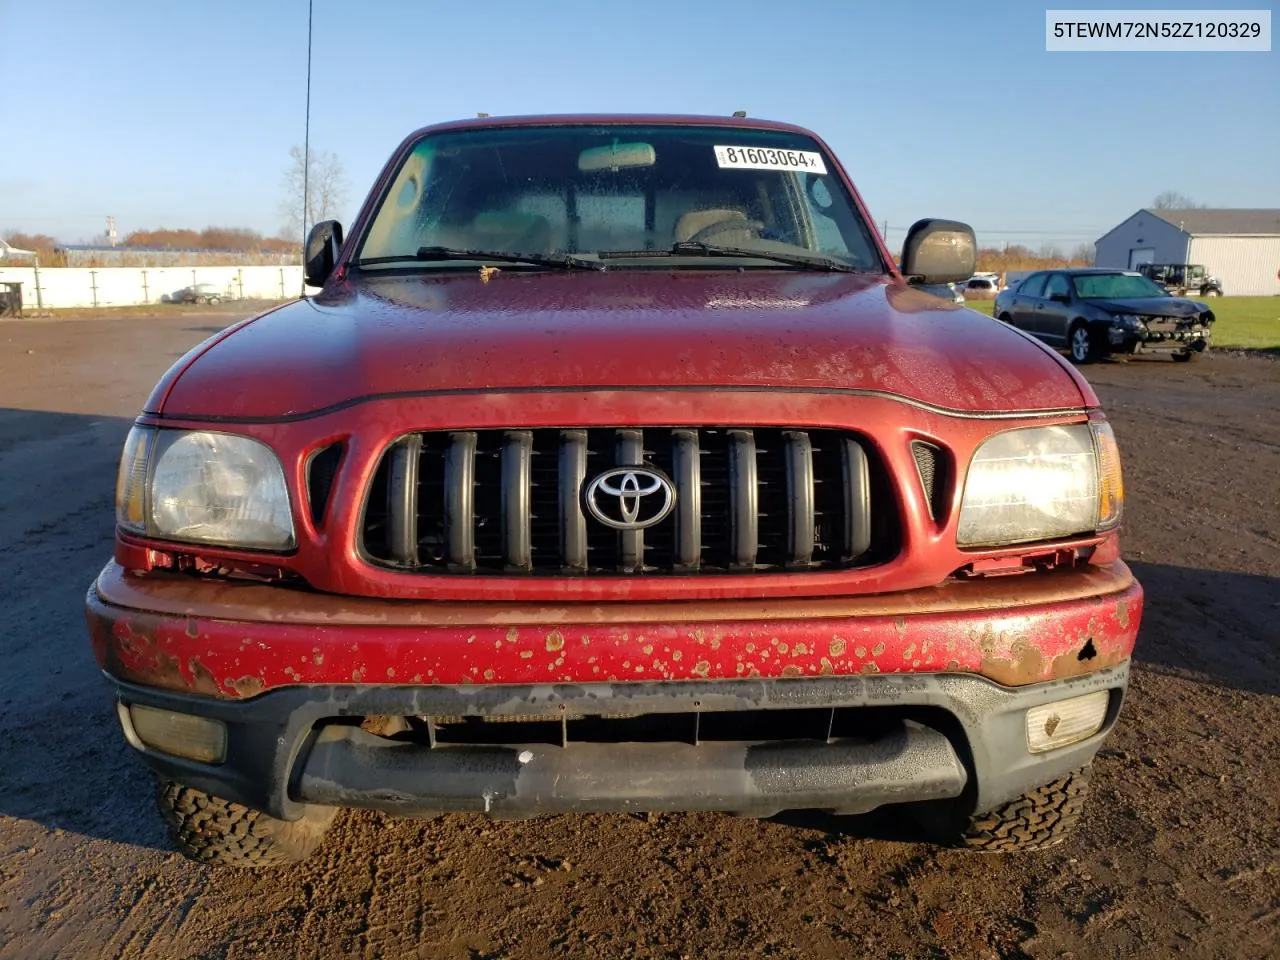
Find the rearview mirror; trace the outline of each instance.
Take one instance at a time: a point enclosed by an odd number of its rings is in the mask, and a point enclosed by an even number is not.
[[[968,280],[974,273],[976,266],[976,239],[972,228],[966,224],[954,221],[935,219],[924,219],[917,222],[910,228],[904,241],[902,271],[911,281],[927,284],[937,284]]]
[[[304,279],[307,284],[314,287],[323,286],[334,268],[343,240],[343,228],[337,220],[327,220],[316,223],[309,232],[305,249],[304,270]]]
[[[633,143],[615,144],[586,149],[581,152],[578,159],[578,168],[580,172],[616,171],[623,168],[653,166],[656,161],[656,153],[652,143]]]

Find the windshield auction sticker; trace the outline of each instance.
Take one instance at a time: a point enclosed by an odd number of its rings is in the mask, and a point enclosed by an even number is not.
[[[815,152],[767,148],[717,145],[713,148],[719,168],[728,168],[808,172],[825,176],[827,172],[821,153]]]

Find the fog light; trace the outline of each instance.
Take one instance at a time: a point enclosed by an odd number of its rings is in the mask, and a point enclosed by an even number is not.
[[[224,761],[226,752],[226,727],[221,721],[135,704],[127,706],[120,704],[121,720],[127,735],[135,747],[147,747],[172,755],[211,764],[219,764]]]
[[[1105,719],[1109,697],[1108,691],[1100,691],[1035,707],[1028,710],[1026,716],[1026,728],[1028,748],[1031,753],[1044,752],[1086,739],[1099,731]]]

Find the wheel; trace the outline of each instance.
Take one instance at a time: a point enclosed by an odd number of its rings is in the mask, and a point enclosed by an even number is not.
[[[1002,322],[1012,325],[1013,321],[1011,316],[1007,313],[1001,313],[997,319]]]
[[[174,844],[182,854],[197,862],[240,868],[258,868],[280,866],[304,860],[317,850],[337,808],[310,806],[301,820],[292,822],[280,820],[261,812],[171,781],[159,781],[156,801]]]
[[[1090,767],[1085,766],[987,812],[956,818],[954,807],[947,811],[932,810],[923,823],[936,840],[944,845],[972,851],[999,853],[1030,852],[1056,846],[1064,841],[1079,821],[1088,792]]]
[[[208,298],[208,304],[213,305],[220,303],[220,296],[215,295]]]
[[[1221,295],[1221,293],[1218,289],[1214,288],[1209,288],[1203,291],[1203,295],[1207,298],[1212,297],[1217,297]]]
[[[1068,336],[1068,341],[1072,360],[1077,364],[1085,364],[1097,359],[1098,351],[1094,337],[1091,333],[1087,324],[1077,320],[1070,329]]]

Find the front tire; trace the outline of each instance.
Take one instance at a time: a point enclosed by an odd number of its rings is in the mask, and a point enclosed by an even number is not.
[[[1072,361],[1079,365],[1090,363],[1098,358],[1099,350],[1095,342],[1095,338],[1087,324],[1078,320],[1070,329],[1068,336],[1068,344]]]
[[[301,820],[290,822],[277,819],[264,813],[175,782],[161,780],[158,785],[157,802],[173,843],[182,854],[197,862],[244,869],[274,867],[300,862],[316,851],[337,812],[336,808],[310,806]]]
[[[990,811],[959,818],[945,815],[930,817],[926,822],[934,839],[946,846],[975,852],[1006,853],[1034,852],[1055,846],[1065,841],[1079,821],[1088,794],[1090,767],[1086,766],[1031,791]]]

